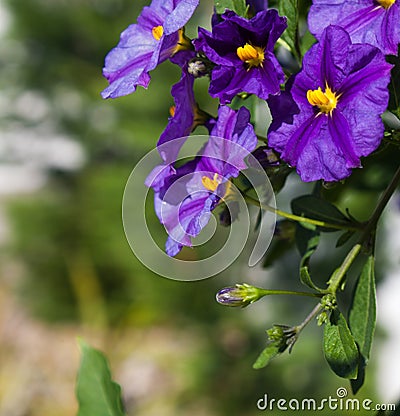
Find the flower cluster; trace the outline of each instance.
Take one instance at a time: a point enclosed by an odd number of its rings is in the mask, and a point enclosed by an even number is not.
[[[323,180],[329,182],[342,180],[351,175],[353,169],[362,167],[362,157],[369,156],[380,144],[385,130],[381,117],[387,107],[389,98],[388,87],[392,66],[385,60],[385,54],[397,54],[400,37],[400,0],[314,0],[308,16],[309,29],[318,41],[305,53],[299,73],[287,77],[276,55],[277,45],[287,26],[287,18],[269,7],[266,0],[248,0],[246,12],[241,17],[232,9],[213,15],[211,31],[199,27],[197,40],[186,38],[184,27],[198,6],[199,0],[153,0],[150,6],[144,8],[137,21],[122,32],[120,42],[106,57],[103,73],[110,85],[102,92],[103,98],[114,98],[133,93],[138,85],[147,88],[150,81],[150,71],[167,59],[180,68],[182,77],[170,90],[175,104],[170,109],[170,118],[157,143],[162,162],[147,178],[146,185],[154,189],[155,212],[168,233],[166,252],[173,257],[204,228],[216,206],[231,195],[231,179],[247,168],[246,156],[253,151],[269,175],[278,175],[295,168],[303,181]],[[254,95],[268,103],[272,118],[263,146],[256,150],[257,139],[251,120],[252,113],[244,107],[229,106],[236,97]],[[201,124],[208,129],[211,138],[194,159],[182,164],[176,163],[181,148],[188,136]],[[195,100],[194,83],[200,76],[209,76],[209,95],[219,100],[218,114],[214,116],[203,111]]]

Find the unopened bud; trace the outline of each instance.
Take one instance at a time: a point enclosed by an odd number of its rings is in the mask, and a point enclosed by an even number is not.
[[[291,327],[284,325],[274,325],[273,327],[267,330],[267,334],[270,342],[272,342],[276,345],[280,347],[280,351],[283,352],[289,346],[289,353],[297,339],[298,335],[298,331],[296,327]]]
[[[336,297],[332,294],[328,294],[324,296],[323,296],[321,300],[321,306],[325,309],[323,310],[330,311],[336,309],[337,305]]]
[[[234,286],[222,288],[217,294],[216,297],[217,302],[223,305],[235,307],[244,307],[256,301],[263,296],[259,289],[253,286],[246,284],[237,284]]]

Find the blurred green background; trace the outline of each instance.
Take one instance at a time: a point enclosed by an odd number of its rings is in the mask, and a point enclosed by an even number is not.
[[[286,353],[265,370],[254,371],[251,365],[265,345],[265,329],[276,323],[297,324],[315,305],[310,299],[267,299],[244,310],[225,308],[215,302],[215,292],[223,286],[244,281],[272,288],[302,289],[297,277],[298,253],[288,254],[272,268],[249,271],[242,263],[213,279],[192,283],[175,282],[154,275],[136,260],[124,236],[121,217],[121,204],[125,184],[132,169],[142,156],[153,148],[167,121],[171,87],[180,77],[179,69],[166,61],[153,72],[149,90],[138,89],[135,94],[115,100],[102,101],[99,93],[107,85],[101,74],[105,54],[118,42],[120,32],[134,21],[147,0],[2,0],[1,5],[0,83],[1,181],[3,188],[0,198],[1,264],[0,273],[0,416],[59,416],[75,414],[77,409],[74,393],[75,376],[79,365],[78,335],[106,353],[116,380],[121,386],[129,415],[194,416],[257,415],[256,401],[266,393],[275,398],[335,397],[336,388],[349,385],[331,373],[322,356],[320,329],[313,325],[306,329],[290,356]],[[384,169],[372,169],[368,188],[357,175],[353,181],[361,191],[355,194],[332,193],[332,197],[366,217],[371,210],[379,189],[390,175],[394,161],[386,157]],[[208,26],[213,1],[203,0],[187,30],[189,36],[196,37],[197,25]],[[377,353],[373,354],[366,385],[359,394],[360,399],[380,400],[374,373]],[[323,251],[323,259],[314,265],[324,279],[324,270],[331,270],[336,263],[330,252],[331,240]],[[206,80],[201,80],[197,97],[204,109],[215,113],[216,103],[206,97]],[[309,193],[310,188],[292,179],[291,194]],[[281,199],[283,206],[290,199],[287,195]],[[370,165],[382,165],[379,158]],[[158,224],[153,214],[154,227]]]

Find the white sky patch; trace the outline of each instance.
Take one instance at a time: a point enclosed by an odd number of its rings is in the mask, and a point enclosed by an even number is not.
[[[400,397],[400,347],[400,326],[399,322],[400,312],[400,303],[399,301],[400,291],[400,194],[399,193],[393,196],[385,213],[384,220],[384,229],[382,235],[384,237],[383,248],[380,253],[385,255],[385,275],[382,282],[377,286],[377,306],[378,316],[377,323],[385,332],[385,339],[379,343],[378,347],[375,351],[379,354],[376,358],[378,363],[376,386],[381,397],[387,402],[391,402],[395,403]]]
[[[29,129],[21,127],[2,132],[2,136],[0,142],[0,162],[7,164],[19,164],[22,170],[25,167],[32,167],[43,171],[49,168],[64,170],[76,170],[81,168],[85,161],[85,155],[82,146],[69,138],[51,130],[51,126],[41,126],[41,128],[33,128]],[[13,181],[12,177],[9,177],[9,182]],[[2,191],[0,181],[0,195]]]

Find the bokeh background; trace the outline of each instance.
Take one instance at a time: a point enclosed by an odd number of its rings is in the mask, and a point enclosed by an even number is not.
[[[193,416],[258,415],[257,400],[267,394],[272,398],[313,398],[336,397],[336,388],[343,386],[349,388],[348,382],[333,375],[323,359],[320,329],[313,323],[305,330],[291,355],[285,354],[264,370],[252,370],[252,364],[266,342],[265,330],[275,323],[298,324],[314,305],[311,299],[270,298],[244,309],[224,308],[215,302],[215,293],[220,287],[243,281],[271,288],[302,289],[297,276],[298,255],[293,249],[265,270],[260,266],[250,270],[240,262],[220,276],[204,281],[187,283],[171,281],[154,275],[135,259],[124,236],[121,213],[123,191],[131,170],[143,155],[153,148],[167,121],[171,87],[180,77],[179,69],[166,62],[153,72],[149,90],[138,89],[134,95],[104,102],[99,93],[107,84],[100,74],[105,55],[118,41],[120,32],[135,20],[146,0],[0,0],[0,385],[0,416],[55,416],[74,415],[77,410],[74,390],[79,361],[78,336],[107,354],[115,380],[121,385],[128,414],[142,416]],[[388,209],[381,227],[378,248],[378,278],[379,324],[366,384],[357,397],[384,403],[395,403],[400,396],[399,309],[400,278],[399,205],[397,196]],[[388,181],[400,156],[392,153],[372,157],[363,175],[356,174],[348,186],[331,191],[331,198],[361,219],[368,218],[380,191]],[[322,283],[339,260],[333,254],[334,238],[327,237],[313,266]],[[213,4],[212,0],[203,0],[187,30],[189,36],[195,37],[198,25],[208,27]],[[310,191],[310,186],[299,183],[293,174],[278,201],[280,208],[287,208],[290,198]],[[215,114],[216,102],[207,98],[205,79],[197,83],[198,99],[204,109]]]

